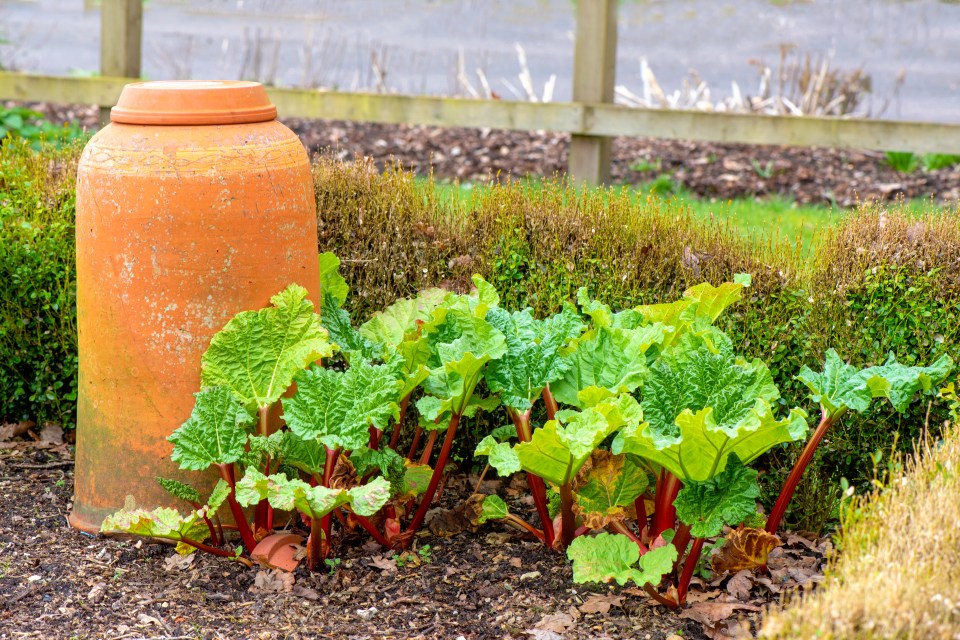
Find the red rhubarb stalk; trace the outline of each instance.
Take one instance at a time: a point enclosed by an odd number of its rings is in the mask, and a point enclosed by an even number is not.
[[[256,545],[256,541],[247,521],[242,508],[236,500],[235,495],[235,480],[233,464],[218,464],[217,467],[221,477],[230,487],[230,492],[228,495],[227,500],[243,544],[248,553],[251,552]]]
[[[653,516],[651,535],[654,539],[664,531],[674,527],[676,519],[676,510],[673,504],[679,491],[682,487],[682,482],[674,475],[662,468],[655,491],[655,510]]]
[[[389,444],[390,448],[396,450],[405,416],[410,400],[410,393],[401,400],[399,407],[399,415],[395,423]]]
[[[687,592],[702,551],[705,538],[699,537],[694,539],[693,543],[682,572],[678,585],[677,597],[679,605],[684,605]]]
[[[550,517],[547,503],[545,482],[539,477],[528,472],[527,476],[529,489],[534,501],[535,507],[543,529],[544,540],[548,547],[552,547],[555,536],[552,519]],[[530,409],[522,414],[512,408],[508,408],[508,413],[515,425],[519,440],[523,442],[529,442],[532,436],[532,432],[530,424]]]
[[[426,443],[419,462],[423,465],[429,464],[432,453],[438,434],[438,430],[434,430],[429,433]]]
[[[804,473],[821,441],[829,428],[841,414],[831,415],[826,409],[822,409],[822,419],[791,471],[767,520],[765,530],[774,535],[779,528],[787,508]]]
[[[433,471],[430,482],[412,521],[409,526],[407,531],[411,534],[415,533],[422,524],[427,512],[430,507],[449,457],[453,441],[460,418],[460,414],[452,413],[436,466]]]

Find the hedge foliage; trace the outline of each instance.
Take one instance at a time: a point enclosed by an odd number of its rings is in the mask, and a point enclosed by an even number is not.
[[[676,202],[653,198],[640,202],[617,190],[582,190],[556,179],[536,186],[507,181],[479,190],[468,202],[444,196],[432,183],[395,168],[380,172],[365,159],[349,163],[320,158],[314,165],[321,251],[336,251],[353,292],[349,302],[354,319],[362,321],[397,298],[437,284],[462,291],[476,271],[498,288],[507,307],[531,306],[539,315],[552,312],[584,285],[598,298],[618,307],[676,299],[688,287],[702,281],[721,282],[742,271],[754,275],[750,296],[732,309],[722,325],[747,355],[763,358],[770,366],[789,406],[799,403],[804,393],[793,377],[803,364],[815,367],[830,346],[859,366],[880,362],[891,350],[903,363],[928,362],[941,353],[960,354],[960,211],[913,220],[899,209],[860,209],[807,253],[777,242],[751,243],[726,224],[698,222]],[[0,157],[0,285],[5,300],[0,321],[0,418],[74,421],[76,382],[73,219],[76,148],[31,153],[24,145],[7,141]],[[812,529],[829,515],[830,501],[822,499],[840,477],[865,483],[872,475],[872,453],[907,447],[927,428],[935,433],[946,418],[946,409],[935,405],[901,417],[882,410],[844,422],[819,449],[819,468],[796,503]],[[798,452],[784,448],[768,459],[767,472],[775,479]],[[475,435],[497,424],[476,424]]]
[[[77,365],[75,291],[75,251],[74,238],[76,164],[81,146],[73,145],[40,153],[32,151],[27,140],[6,138],[0,148],[0,297],[3,301],[0,315],[0,419],[11,420],[33,419],[39,423],[50,421],[70,426],[75,423],[77,388]]]

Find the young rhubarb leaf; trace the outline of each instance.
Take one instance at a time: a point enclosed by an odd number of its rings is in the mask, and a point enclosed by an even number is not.
[[[190,504],[199,504],[201,501],[201,496],[199,490],[192,486],[174,479],[158,477],[156,479],[163,489],[173,496]]]
[[[690,526],[690,534],[694,537],[711,537],[720,535],[724,525],[737,526],[756,512],[756,501],[760,493],[757,481],[757,471],[744,466],[734,455],[728,461],[724,470],[705,482],[686,482],[674,501],[679,519]]]
[[[522,469],[558,486],[569,483],[601,442],[617,430],[629,426],[638,427],[643,417],[641,408],[634,398],[628,394],[611,397],[605,390],[589,389],[581,393],[580,401],[587,405],[580,411],[558,411],[557,420],[548,421],[542,428],[535,430],[531,441],[518,444],[514,448]]]
[[[215,335],[201,360],[201,382],[203,387],[227,387],[250,411],[265,408],[277,401],[290,385],[295,373],[314,361],[332,354],[333,349],[321,324],[319,316],[313,312],[313,305],[307,298],[307,290],[297,285],[292,285],[271,299],[273,306],[257,311],[242,312],[229,321],[222,330]]]
[[[566,357],[567,370],[563,378],[551,385],[551,391],[557,400],[566,404],[579,406],[578,392],[592,386],[604,388],[615,394],[634,391],[642,384],[648,372],[648,361],[646,353],[653,346],[663,343],[672,332],[672,328],[659,323],[632,329],[627,329],[600,327],[587,333],[577,343],[575,351]]]
[[[360,515],[369,516],[377,512],[389,499],[389,484],[384,478],[378,478],[365,485],[348,489],[328,488],[321,485],[312,486],[298,479],[288,479],[285,475],[277,474],[266,476],[252,467],[236,485],[236,499],[243,507],[255,504],[265,499],[276,509],[288,511],[297,509],[310,518],[319,518],[342,506],[349,506]]]
[[[335,302],[337,307],[341,307],[345,302],[349,293],[349,286],[339,272],[340,260],[336,255],[330,252],[324,252],[319,255],[320,277],[321,296],[325,298],[328,294]]]
[[[460,310],[452,309],[445,316],[444,321],[428,336],[434,352],[429,362],[430,372],[422,385],[427,394],[416,406],[429,420],[448,413],[463,414],[481,377],[484,368],[489,361],[503,356],[507,350],[504,335],[481,317],[467,314]],[[420,404],[431,396],[436,400]]]
[[[845,363],[835,350],[831,349],[826,352],[823,372],[815,372],[805,366],[796,377],[809,388],[811,399],[818,403],[835,419],[849,409],[858,412],[866,411],[874,398],[888,398],[896,410],[902,412],[913,399],[917,392],[927,392],[949,375],[953,368],[953,360],[944,355],[928,367],[900,365],[892,355],[883,365],[860,369]]]
[[[614,455],[604,449],[595,449],[592,454],[589,464],[584,465],[574,480],[573,487],[576,503],[573,510],[582,520],[584,525],[591,529],[600,529],[612,522],[637,517],[633,501],[647,489],[648,481],[647,473],[627,456],[621,455]]]
[[[403,342],[418,338],[420,325],[430,320],[435,310],[449,294],[449,292],[435,288],[422,291],[416,298],[398,300],[384,310],[376,314],[359,328],[359,333],[371,342],[380,344],[397,349]]]
[[[653,367],[644,387],[641,405],[648,425],[627,425],[617,436],[611,448],[616,453],[630,453],[661,465],[684,482],[704,482],[724,469],[729,454],[734,453],[745,465],[776,444],[799,440],[807,431],[806,414],[800,409],[792,409],[787,417],[777,420],[771,404],[780,396],[765,365],[758,360],[747,362],[737,359],[727,347],[714,354],[702,345],[693,351],[662,355]]]
[[[282,400],[284,419],[294,435],[304,440],[317,440],[330,449],[343,449],[349,451],[365,445],[369,439],[368,427],[372,425],[385,430],[389,418],[398,416],[397,395],[401,384],[395,367],[384,365],[372,365],[361,359],[354,359],[347,371],[336,371],[315,366],[296,373],[297,391],[294,396]]]
[[[567,550],[567,556],[573,563],[573,579],[575,583],[616,581],[619,585],[624,585],[631,580],[640,587],[648,583],[656,587],[665,575],[671,571],[677,558],[677,552],[674,546],[669,544],[649,551],[641,557],[638,545],[622,534],[601,533],[595,536],[582,536],[575,538]],[[634,566],[639,559],[640,570]]]
[[[203,470],[214,464],[228,464],[238,461],[244,455],[248,434],[245,427],[253,424],[254,420],[241,403],[225,387],[214,387],[198,392],[190,418],[167,438],[174,446],[171,458],[185,470]]]
[[[176,549],[182,556],[191,553],[196,549],[182,542],[186,539],[196,542],[202,542],[209,536],[209,530],[203,518],[207,508],[196,510],[185,516],[173,509],[160,507],[150,511],[139,509],[124,509],[106,517],[101,524],[100,533],[126,533],[139,536],[165,539],[179,542]]]
[[[496,520],[506,518],[509,514],[507,506],[503,499],[495,494],[486,495],[482,503],[480,512],[472,524],[479,526],[490,520]]]
[[[366,359],[382,359],[384,355],[384,347],[378,343],[372,342],[359,333],[353,326],[349,313],[344,309],[340,307],[336,298],[329,294],[324,294],[321,306],[321,324],[328,334],[328,338],[349,361],[350,354],[359,353]]]
[[[534,318],[530,309],[512,313],[500,308],[491,309],[485,319],[504,335],[507,349],[502,358],[492,361],[486,370],[485,379],[492,392],[500,394],[504,404],[520,412],[528,410],[547,385],[560,378],[570,366],[569,361],[561,356],[561,349],[581,334],[585,326],[573,307],[566,305],[561,312],[543,321]]]
[[[494,468],[500,476],[505,478],[520,470],[520,461],[510,442],[498,442],[493,435],[488,435],[479,442],[474,452],[474,456],[487,456],[489,465]]]

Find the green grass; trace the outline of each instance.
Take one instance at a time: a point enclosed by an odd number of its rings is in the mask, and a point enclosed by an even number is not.
[[[821,232],[838,224],[850,213],[848,209],[826,205],[802,205],[782,196],[765,198],[747,197],[730,200],[702,199],[684,190],[666,175],[642,187],[624,186],[611,187],[616,192],[628,191],[632,200],[640,201],[650,197],[676,201],[681,207],[688,208],[697,218],[727,222],[745,236],[759,242],[765,242],[777,238],[787,240],[795,246],[799,245],[805,253],[819,243]],[[439,201],[453,204],[455,198],[465,205],[470,203],[471,199],[486,189],[486,185],[473,183],[434,182],[434,189]],[[942,209],[927,199],[910,199],[896,207],[911,215],[918,216]],[[522,184],[533,190],[541,188],[542,181],[538,179],[526,179]]]

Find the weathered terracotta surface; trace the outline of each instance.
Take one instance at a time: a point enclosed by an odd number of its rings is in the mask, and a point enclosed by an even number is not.
[[[266,307],[271,296],[293,281],[307,288],[316,305],[319,291],[315,202],[308,158],[298,138],[278,122],[263,89],[255,83],[166,83],[129,85],[118,103],[116,120],[91,139],[79,162],[77,188],[77,294],[80,361],[75,500],[70,524],[83,530],[98,530],[103,517],[122,507],[128,494],[145,508],[175,505],[155,481],[156,475],[197,481],[197,474],[182,475],[168,459],[173,446],[165,438],[189,416],[200,381],[200,359],[212,336],[238,311]],[[138,120],[173,124],[134,124]]]

